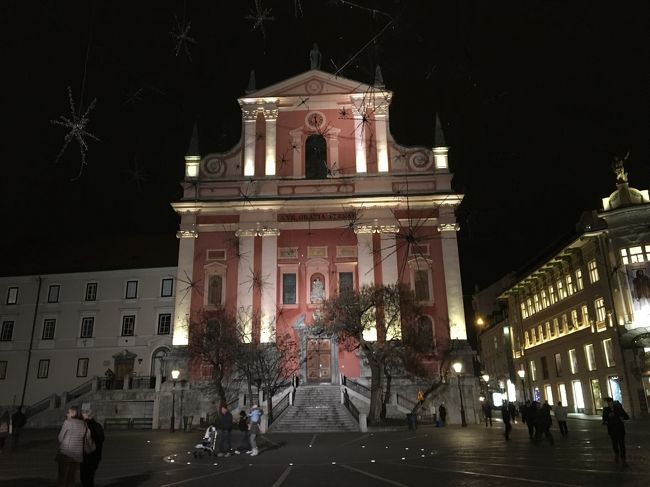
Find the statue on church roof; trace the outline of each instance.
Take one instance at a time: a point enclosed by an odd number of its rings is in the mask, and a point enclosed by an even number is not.
[[[628,182],[628,176],[625,170],[624,165],[625,161],[629,158],[629,150],[626,155],[622,158],[619,156],[615,156],[613,162],[612,167],[616,176],[616,180],[617,184],[624,184]]]
[[[310,62],[310,69],[321,69],[321,64],[322,56],[318,48],[318,44],[314,42],[309,54]]]

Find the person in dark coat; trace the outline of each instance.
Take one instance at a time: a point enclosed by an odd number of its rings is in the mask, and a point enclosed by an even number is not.
[[[501,407],[502,418],[505,426],[505,430],[504,434],[506,441],[510,441],[510,433],[512,428],[511,423],[511,419],[510,410],[508,406],[507,402],[504,402]]]
[[[439,407],[439,416],[441,423],[442,426],[445,426],[446,422],[446,417],[447,411],[446,413],[446,408],[444,405],[444,403],[442,403]]]
[[[513,402],[508,402],[508,409],[510,414],[511,422],[516,423],[517,414],[517,410]]]
[[[12,440],[11,445],[12,451],[16,451],[22,430],[26,424],[27,418],[23,407],[19,407],[14,413],[11,418],[12,430]]]
[[[249,433],[248,415],[245,410],[240,410],[239,417],[238,428],[242,433],[242,437],[238,447],[235,451],[236,454],[240,454],[241,452],[250,453],[252,449],[251,448]]]
[[[554,440],[550,430],[552,424],[551,411],[551,407],[546,400],[543,405],[536,411],[535,426],[536,431],[535,434],[535,442],[538,443],[542,436],[549,440],[552,447],[554,444]]]
[[[482,410],[484,415],[485,421],[485,426],[488,427],[488,421],[491,428],[492,424],[492,407],[489,401],[485,401],[482,406]]]
[[[228,457],[231,453],[231,433],[233,425],[233,417],[227,406],[225,404],[220,407],[219,426],[219,452],[217,456],[223,456]]]
[[[82,487],[94,487],[94,477],[102,456],[103,445],[105,438],[103,427],[94,419],[91,410],[82,410],[82,416],[89,430],[96,447],[94,451],[88,454],[84,453],[83,460],[80,467],[80,478]]]
[[[522,419],[527,426],[530,440],[533,440],[535,435],[535,425],[537,413],[537,402],[533,401],[532,404],[528,399],[523,407],[522,415]]]
[[[610,396],[605,399],[607,405],[603,411],[603,425],[607,425],[608,433],[610,435],[612,446],[615,456],[614,460],[618,463],[620,457],[623,467],[627,466],[626,458],[625,435],[625,428],[624,421],[630,418],[623,408],[620,402],[614,401]]]
[[[9,411],[5,410],[0,417],[0,452],[3,451],[4,446],[6,441],[6,439],[9,435],[10,416]]]

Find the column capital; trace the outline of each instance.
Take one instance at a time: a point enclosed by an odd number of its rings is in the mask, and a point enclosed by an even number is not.
[[[378,219],[374,219],[372,224],[360,224],[354,226],[354,230],[355,234],[373,234],[371,233],[380,234],[395,234],[399,232],[399,225],[381,225],[378,223]]]
[[[276,121],[278,117],[279,113],[279,109],[277,107],[273,108],[271,108],[265,107],[263,111],[264,115],[266,121]]]
[[[180,239],[185,238],[198,238],[199,233],[195,223],[188,225],[181,225],[180,229],[176,232],[176,237]]]
[[[457,223],[442,223],[437,226],[437,228],[439,232],[448,231],[459,231],[461,226]]]
[[[263,225],[258,222],[254,228],[239,229],[234,233],[238,237],[253,237],[276,236],[280,236],[280,229],[271,227],[265,224]]]

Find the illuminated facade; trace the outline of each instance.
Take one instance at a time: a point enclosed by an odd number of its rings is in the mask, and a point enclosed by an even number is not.
[[[409,283],[425,308],[427,334],[443,354],[451,339],[466,340],[454,210],[463,198],[452,190],[445,143],[438,133],[436,148],[399,146],[389,131],[389,109],[392,93],[381,85],[371,86],[314,69],[240,98],[243,131],[240,142],[228,152],[200,156],[196,142],[186,158],[183,200],[172,203],[181,220],[173,344],[180,349],[186,345],[201,311],[223,307],[245,319],[248,339],[267,343],[280,333],[292,333],[303,353],[316,349],[318,358],[306,361],[300,375],[307,382],[337,382],[340,373],[354,378],[365,375],[359,359],[330,340],[312,334],[310,326],[321,302],[347,286],[356,289],[369,284]],[[203,372],[193,369],[191,376],[198,380]]]
[[[540,263],[534,270],[501,295],[508,303],[513,336],[513,354],[516,369],[525,371],[524,379],[527,392],[537,399],[556,403],[561,400],[573,412],[602,413],[603,398],[609,396],[620,401],[636,415],[650,412],[650,282],[647,277],[650,273],[650,200],[647,192],[630,188],[621,164],[617,168],[617,190],[603,201],[603,209],[584,216],[579,226],[582,233],[550,259]]]

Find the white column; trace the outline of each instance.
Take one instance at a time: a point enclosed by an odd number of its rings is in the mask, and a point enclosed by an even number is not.
[[[240,256],[238,264],[237,310],[239,319],[243,319],[245,340],[246,338],[249,342],[252,338],[252,324],[251,317],[253,310],[253,292],[251,280],[251,272],[253,265],[254,237],[239,236],[239,247]]]
[[[379,173],[388,172],[389,168],[388,160],[387,137],[387,114],[376,111],[375,116],[375,138],[377,154],[377,169]]]
[[[260,340],[262,343],[275,342],[275,337],[276,325],[275,321],[276,315],[277,279],[277,236],[271,235],[262,237],[262,261],[261,270],[265,283],[262,289],[261,302],[261,335]]]
[[[190,320],[192,291],[194,254],[195,240],[198,236],[198,232],[196,229],[196,218],[194,213],[186,213],[181,215],[181,220],[180,229],[177,233],[177,238],[180,238],[179,247],[179,252],[176,281],[174,324],[172,339],[173,346],[187,346],[189,342],[189,324]]]
[[[355,129],[354,127],[355,139],[355,150],[356,172],[359,173],[367,173],[367,165],[365,149],[365,126],[361,115],[355,115],[354,118]]]
[[[382,278],[384,286],[397,283],[399,278],[398,273],[396,239],[394,233],[381,233],[381,247],[382,269]]]
[[[272,176],[276,174],[276,154],[277,150],[276,143],[276,133],[278,110],[276,109],[266,109],[264,113],[266,124],[266,129],[265,140],[266,144],[265,149],[265,175]]]
[[[359,283],[360,287],[374,284],[374,271],[373,248],[372,233],[357,233],[357,255],[359,278]]]
[[[255,156],[256,134],[256,128],[257,110],[254,106],[249,108],[242,108],[244,127],[244,176],[255,176]]]
[[[467,335],[463,304],[463,299],[458,250],[456,233],[458,229],[458,225],[454,223],[450,224],[441,224],[438,228],[441,233],[441,241],[448,311],[450,332],[450,339],[454,339],[467,340]]]

